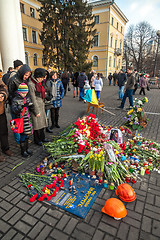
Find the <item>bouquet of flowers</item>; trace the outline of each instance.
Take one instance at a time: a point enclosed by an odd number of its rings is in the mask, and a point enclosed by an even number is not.
[[[146,97],[145,97],[141,100],[135,99],[135,103],[133,107],[130,111],[127,112],[127,116],[125,118],[126,122],[125,125],[131,128],[131,129],[140,131],[147,125],[148,119],[147,120],[146,115],[143,108],[144,103],[148,102],[148,98]]]

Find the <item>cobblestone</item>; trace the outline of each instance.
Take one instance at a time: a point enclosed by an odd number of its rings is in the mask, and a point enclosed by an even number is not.
[[[102,189],[98,197],[88,213],[85,219],[81,219],[54,206],[39,202],[31,203],[29,201],[28,190],[19,183],[18,173],[31,171],[40,160],[44,158],[45,154],[42,149],[31,143],[31,148],[34,153],[33,157],[27,159],[22,165],[11,172],[12,168],[23,161],[20,156],[20,152],[15,143],[11,132],[9,130],[9,137],[11,149],[14,153],[14,157],[10,158],[4,163],[0,163],[0,239],[13,240],[51,240],[55,239],[72,240],[76,239],[81,240],[121,240],[159,240],[160,232],[160,175],[156,172],[152,172],[148,175],[143,176],[141,181],[132,186],[137,194],[137,198],[134,202],[128,203],[124,203],[127,209],[127,216],[118,222],[113,218],[101,212],[101,210],[106,200],[112,197],[116,197],[115,192],[108,189]],[[99,120],[107,125],[120,126],[123,122],[126,111],[116,110],[113,108],[118,104],[115,98],[118,93],[117,87],[106,88],[106,82],[103,89],[102,100],[105,104],[106,108],[110,107],[109,111],[115,112],[116,116],[112,116],[105,112],[104,115],[99,111]],[[79,117],[86,114],[87,104],[83,104],[72,97],[72,92],[69,92],[63,101],[63,105],[60,112],[60,122],[61,130],[65,128]],[[155,115],[149,115],[150,121],[146,127],[142,132],[142,135],[148,138],[153,139],[160,143],[160,117]],[[160,96],[159,91],[153,90],[148,93],[150,102],[144,106],[146,111],[160,112],[160,104],[159,106]],[[58,135],[59,129],[54,129],[54,135]],[[52,134],[47,136],[52,137]]]

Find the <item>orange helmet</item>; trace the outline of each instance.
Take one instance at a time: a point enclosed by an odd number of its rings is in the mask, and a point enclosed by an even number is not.
[[[118,199],[115,198],[111,198],[107,200],[103,208],[102,207],[102,212],[111,216],[118,220],[119,219],[120,219],[126,216],[127,215],[127,211],[123,203]]]
[[[125,183],[121,184],[120,184],[115,192],[116,194],[122,201],[127,202],[131,202],[135,200],[136,198],[136,194],[133,189],[129,184]]]

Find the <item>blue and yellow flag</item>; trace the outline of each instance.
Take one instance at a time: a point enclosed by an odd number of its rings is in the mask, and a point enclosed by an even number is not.
[[[92,104],[97,105],[98,105],[98,102],[96,94],[94,89],[90,89],[86,91],[86,94],[83,98],[83,99]]]

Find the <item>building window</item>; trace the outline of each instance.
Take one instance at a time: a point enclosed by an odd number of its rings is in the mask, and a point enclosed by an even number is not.
[[[110,48],[111,47],[113,47],[113,37],[111,36]]]
[[[93,67],[98,67],[98,58],[99,57],[95,56],[93,58]]]
[[[112,57],[110,55],[109,60],[109,67],[111,67],[111,65]]]
[[[94,17],[95,24],[99,24],[99,15],[95,16]]]
[[[121,34],[123,31],[123,27],[121,25]]]
[[[122,42],[120,42],[120,51],[122,48]]]
[[[117,40],[115,40],[115,49],[117,49]]]
[[[115,67],[115,57],[114,59],[114,69]]]
[[[25,8],[23,3],[20,3],[20,9],[21,13],[24,13],[25,15]]]
[[[23,27],[23,37],[24,41],[27,41],[27,29]]]
[[[43,54],[42,59],[42,65],[45,66],[46,66],[46,60]]]
[[[118,25],[119,25],[117,21],[117,31],[118,29]]]
[[[35,9],[31,8],[30,9],[30,16],[34,18],[35,18]]]
[[[93,41],[93,45],[94,47],[98,46],[98,35],[95,35],[93,39],[94,43]]]
[[[114,18],[112,16],[112,20],[111,23],[113,27],[114,24]]]
[[[36,31],[32,30],[32,41],[33,43],[37,43],[37,40]]]
[[[29,64],[29,59],[28,54],[29,53],[25,52],[25,62],[28,66]]]
[[[34,60],[34,66],[38,66],[38,58],[36,52],[33,56]]]

